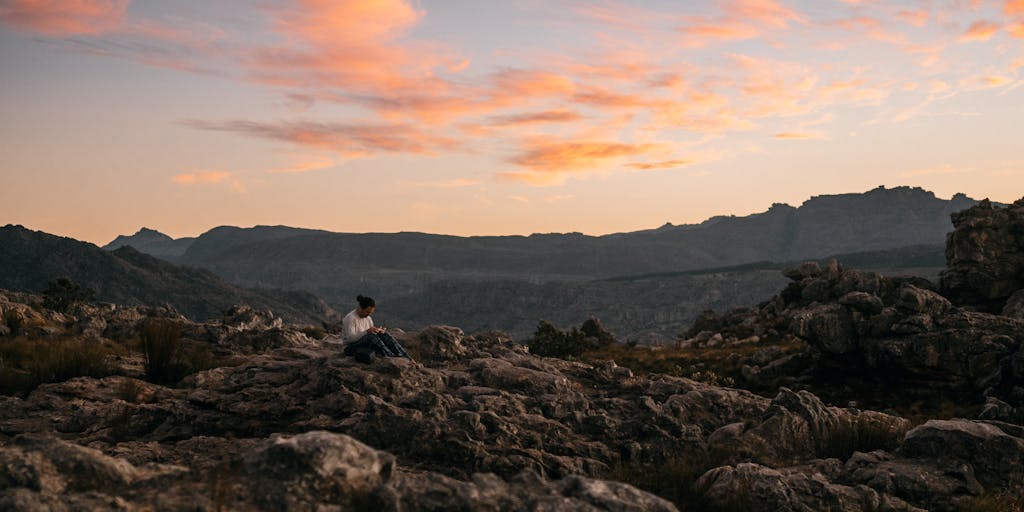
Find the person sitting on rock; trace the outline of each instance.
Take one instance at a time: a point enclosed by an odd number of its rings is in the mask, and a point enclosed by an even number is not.
[[[375,302],[373,298],[358,295],[357,300],[358,306],[343,318],[342,325],[344,348],[344,355],[353,356],[361,362],[371,362],[373,354],[388,357],[398,357],[411,358],[398,341],[387,332],[386,328],[374,326],[371,315],[375,310]]]

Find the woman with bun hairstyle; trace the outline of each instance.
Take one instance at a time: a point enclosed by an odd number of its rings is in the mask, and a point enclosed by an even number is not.
[[[369,362],[372,358],[371,354],[375,353],[382,356],[411,358],[402,346],[387,331],[385,327],[375,327],[371,315],[375,310],[376,306],[373,298],[357,295],[357,308],[348,313],[342,320],[342,330],[344,345],[344,354],[348,356],[354,356],[362,362]]]

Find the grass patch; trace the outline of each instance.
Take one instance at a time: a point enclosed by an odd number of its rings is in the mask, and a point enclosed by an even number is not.
[[[879,419],[870,417],[862,414],[853,423],[843,423],[838,428],[831,430],[824,439],[819,440],[817,454],[818,458],[835,458],[846,461],[856,452],[870,452],[876,450],[894,451],[900,444],[911,427],[910,423],[894,426]]]
[[[9,337],[17,337],[23,326],[23,319],[20,312],[12,308],[4,311],[3,317],[3,321],[9,330]]]
[[[657,463],[630,463],[614,466],[606,478],[628,484],[661,497],[674,503],[681,512],[704,510],[702,495],[696,487],[696,480],[709,469],[703,461],[676,457]]]
[[[174,385],[187,375],[219,367],[233,365],[232,361],[216,357],[206,344],[185,342],[181,339],[181,327],[173,321],[165,319],[151,319],[144,324],[140,334],[142,351],[145,357],[145,368],[146,380],[160,385]]]
[[[300,333],[301,332],[311,339],[318,340],[325,338],[328,334],[327,330],[321,326],[306,326],[300,329]]]
[[[769,347],[777,347],[784,355],[805,349],[804,344],[797,342],[786,343],[760,343],[718,348],[690,348],[631,346],[616,344],[607,345],[597,349],[584,352],[577,359],[590,363],[612,360],[640,375],[644,375],[657,373],[689,378],[715,385],[733,386],[742,381],[741,368],[745,360],[759,351]]]
[[[109,362],[111,356],[122,353],[123,348],[94,340],[67,339],[59,340],[40,340],[21,337],[0,342],[0,393],[9,395],[28,393],[41,384],[66,381],[71,378],[84,376],[100,378],[115,374],[115,368]]]
[[[186,375],[186,369],[182,360],[181,337],[181,329],[174,321],[160,319],[151,319],[145,323],[140,333],[145,359],[145,373],[148,381],[160,384],[172,384],[177,382]]]
[[[992,492],[987,492],[979,496],[961,501],[957,505],[954,509],[957,512],[1024,512],[1024,487],[1016,487],[1018,488]]]

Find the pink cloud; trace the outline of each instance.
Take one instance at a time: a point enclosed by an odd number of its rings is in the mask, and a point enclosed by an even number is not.
[[[84,34],[100,34],[111,30],[119,26],[124,16],[130,0],[1,0],[0,5],[0,22],[22,30],[28,30],[54,37]]]

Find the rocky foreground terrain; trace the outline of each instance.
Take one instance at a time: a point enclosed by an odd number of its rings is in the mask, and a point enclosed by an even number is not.
[[[17,293],[0,293],[0,365],[8,395],[0,397],[0,510],[772,510],[817,511],[1021,510],[1024,476],[1024,198],[1006,209],[983,203],[956,216],[947,252],[949,267],[937,285],[920,278],[890,278],[833,265],[808,264],[785,271],[790,283],[779,295],[757,306],[703,315],[675,348],[632,348],[653,359],[677,353],[727,353],[722,366],[737,369],[730,388],[717,385],[723,379],[685,378],[591,357],[572,360],[541,357],[503,333],[466,334],[454,327],[437,326],[399,336],[416,360],[378,359],[367,365],[342,356],[332,335],[285,324],[271,313],[239,306],[206,323],[192,323],[171,309],[75,304],[60,312],[43,306],[43,298]],[[71,347],[103,347],[103,365],[68,379],[43,371],[25,354],[40,346],[39,359]],[[174,350],[184,378],[153,369],[161,339]],[[912,409],[918,403],[954,404],[951,408]]]

